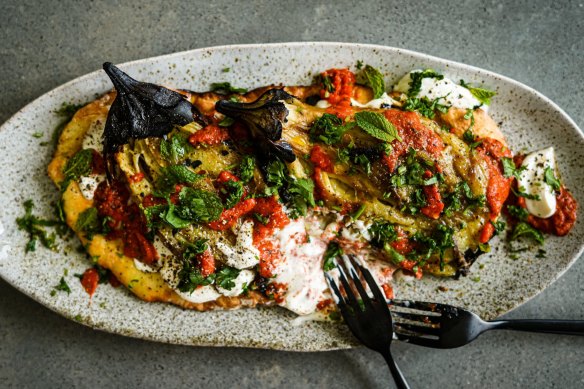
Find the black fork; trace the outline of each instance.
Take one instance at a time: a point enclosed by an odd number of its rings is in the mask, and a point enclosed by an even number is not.
[[[333,294],[334,299],[344,319],[352,333],[367,347],[382,354],[389,367],[397,387],[401,389],[409,387],[402,373],[392,357],[390,347],[393,339],[392,318],[385,297],[370,273],[367,269],[360,265],[355,257],[343,256],[335,258],[343,294],[330,272],[325,273],[325,277]],[[357,268],[367,283],[365,287],[356,269]],[[372,293],[372,299],[366,290],[367,286]],[[354,293],[353,289],[357,290],[359,297]],[[341,266],[340,261],[345,267]]]
[[[394,320],[393,325],[397,339],[422,346],[442,349],[459,347],[469,343],[487,330],[500,329],[573,335],[584,335],[584,321],[556,320],[507,320],[485,321],[475,314],[467,310],[449,305],[436,303],[413,301],[406,301],[392,300],[390,307]]]

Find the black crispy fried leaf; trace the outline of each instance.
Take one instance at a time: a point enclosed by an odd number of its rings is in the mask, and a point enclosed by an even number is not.
[[[285,124],[288,111],[283,101],[291,102],[294,98],[283,90],[279,89],[271,89],[266,92],[255,101],[250,103],[235,102],[228,100],[221,100],[216,103],[216,107],[217,111],[229,117],[240,120],[246,124],[249,128],[253,138],[263,155],[269,159],[276,157],[288,162],[293,162],[296,157],[290,145],[285,141],[281,139],[283,122]]]
[[[106,157],[111,156],[122,145],[126,144],[131,139],[141,139],[149,137],[160,137],[171,131],[174,126],[183,126],[194,121],[203,122],[203,118],[197,109],[179,93],[155,84],[140,82],[127,75],[111,63],[107,62],[102,67],[111,80],[117,92],[117,95],[110,109],[106,123],[103,144]]]

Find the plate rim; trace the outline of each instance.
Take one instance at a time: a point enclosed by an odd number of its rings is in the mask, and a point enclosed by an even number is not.
[[[584,141],[584,132],[578,125],[560,106],[540,92],[525,84],[509,77],[490,70],[413,50],[391,46],[372,44],[330,41],[284,42],[240,44],[211,46],[175,52],[123,62],[117,65],[123,68],[128,66],[139,65],[154,60],[163,61],[182,56],[195,55],[210,51],[221,51],[240,50],[276,47],[317,47],[321,46],[334,47],[359,48],[404,54],[426,60],[434,61],[447,65],[454,65],[458,68],[490,77],[496,78],[517,88],[522,89],[540,99],[560,115],[563,120],[576,131],[581,141]],[[24,287],[13,280],[0,268],[0,277],[11,286],[43,306],[60,315],[92,329],[114,334],[150,341],[193,346],[234,347],[257,348],[305,352],[333,350],[356,347],[352,345],[333,347],[323,347],[316,349],[305,349],[290,347],[273,347],[266,345],[235,344],[228,342],[206,342],[197,340],[196,343],[165,340],[147,334],[131,333],[123,333],[107,326],[77,320],[64,310],[58,310],[58,304],[45,304],[42,298],[34,293],[29,293]],[[23,106],[6,120],[0,127],[0,133],[14,124],[24,112],[41,100],[50,98],[54,94],[75,84],[100,77],[102,70],[97,69],[68,81],[44,93]],[[536,297],[565,274],[584,253],[584,243],[581,243],[576,254],[571,258],[569,262],[536,292],[517,301],[513,307],[505,311],[502,315],[508,314]]]

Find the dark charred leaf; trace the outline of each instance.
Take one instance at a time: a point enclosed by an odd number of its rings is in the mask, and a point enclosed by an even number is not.
[[[250,130],[251,134],[264,157],[271,160],[275,157],[287,162],[293,162],[296,157],[288,143],[281,139],[283,123],[285,124],[288,111],[283,102],[291,102],[294,98],[283,90],[277,89],[273,89],[266,92],[255,101],[250,103],[244,103],[225,100],[221,100],[216,103],[216,107],[217,111],[229,117],[240,120],[246,124]]]
[[[130,139],[141,139],[149,137],[160,137],[170,132],[174,126],[183,126],[194,121],[203,122],[203,118],[197,109],[179,93],[155,84],[140,82],[132,78],[107,61],[102,67],[111,80],[117,92],[117,95],[110,109],[106,123],[103,144],[106,157],[111,156],[121,146],[128,143]]]

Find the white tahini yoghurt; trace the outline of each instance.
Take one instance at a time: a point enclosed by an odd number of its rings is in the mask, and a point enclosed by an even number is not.
[[[542,218],[548,218],[554,215],[556,211],[556,194],[550,185],[545,182],[545,170],[549,167],[555,174],[556,168],[554,147],[544,149],[533,152],[526,156],[522,164],[525,169],[519,174],[518,184],[520,191],[532,196],[536,196],[539,199],[525,199],[528,212],[533,215]]]

